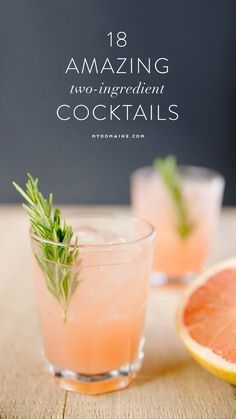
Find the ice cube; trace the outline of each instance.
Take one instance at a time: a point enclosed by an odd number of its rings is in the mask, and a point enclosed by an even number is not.
[[[104,244],[106,243],[103,234],[97,230],[89,226],[82,226],[84,227],[80,227],[78,233],[77,233],[79,245],[90,245],[94,244],[95,245]]]
[[[107,244],[119,244],[126,243],[131,241],[135,241],[136,239],[136,237],[130,234],[128,235],[126,234],[125,236],[116,234],[117,235],[113,234],[113,235],[108,236],[106,240],[107,242]]]
[[[119,244],[123,244],[137,240],[139,235],[134,232],[121,231],[119,232],[109,231],[100,229],[98,230],[90,226],[81,226],[78,230],[77,234],[79,243],[81,245],[106,245]]]

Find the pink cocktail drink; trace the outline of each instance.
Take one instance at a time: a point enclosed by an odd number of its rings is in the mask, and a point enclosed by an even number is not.
[[[69,302],[66,319],[63,318],[61,307],[52,294],[48,291],[41,268],[35,262],[36,283],[40,321],[43,339],[44,352],[49,372],[61,378],[60,382],[63,388],[93,394],[117,389],[126,386],[135,375],[141,364],[142,355],[143,332],[147,299],[149,278],[152,260],[152,250],[154,234],[151,226],[132,217],[104,215],[78,215],[77,220],[71,220],[78,237],[79,256],[75,265],[70,268],[78,277],[78,285]],[[33,250],[37,253],[37,240],[33,239]]]
[[[131,193],[133,212],[138,216],[154,225],[157,231],[156,247],[154,253],[153,272],[155,272],[152,277],[154,282],[161,283],[168,281],[175,282],[186,280],[203,266],[207,258],[219,217],[224,186],[224,180],[221,175],[213,171],[197,167],[185,166],[180,166],[179,171],[181,178],[181,185],[186,214],[191,225],[191,230],[184,235],[181,235],[178,229],[178,212],[169,191],[164,182],[157,169],[152,167],[141,168],[133,173],[131,183]]]

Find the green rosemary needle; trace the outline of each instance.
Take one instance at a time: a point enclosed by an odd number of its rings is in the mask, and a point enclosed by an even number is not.
[[[61,211],[57,208],[53,209],[53,195],[51,192],[48,199],[44,198],[38,187],[38,179],[33,178],[29,173],[25,191],[17,183],[13,182],[13,185],[26,201],[23,206],[29,216],[29,220],[31,225],[32,231],[38,238],[38,244],[41,252],[34,251],[35,257],[44,275],[47,288],[56,299],[62,307],[63,311],[63,320],[67,322],[67,310],[69,301],[78,284],[78,270],[75,269],[75,262],[78,256],[79,252],[77,244],[77,236],[74,240],[74,234],[71,226],[67,225],[66,221],[62,221],[61,216]]]
[[[186,239],[190,234],[194,228],[194,224],[190,221],[189,217],[188,210],[184,196],[182,190],[181,179],[178,171],[176,158],[170,155],[165,158],[161,159],[156,159],[154,162],[154,166],[159,172],[165,185],[168,190],[173,204],[176,212],[178,222],[177,223],[177,231],[179,235],[182,239]]]

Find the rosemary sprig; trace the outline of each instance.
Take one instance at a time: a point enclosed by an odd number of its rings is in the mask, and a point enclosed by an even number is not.
[[[61,211],[57,208],[53,209],[53,195],[51,192],[47,200],[38,189],[38,179],[34,179],[29,173],[25,192],[15,181],[13,184],[16,189],[27,202],[22,205],[28,214],[33,233],[39,238],[38,244],[41,252],[34,251],[35,257],[44,275],[47,288],[63,308],[63,320],[67,322],[67,310],[69,301],[78,284],[78,272],[75,272],[75,260],[77,259],[79,252],[77,245],[77,236],[73,243],[74,234],[71,226],[67,225],[66,221],[61,221]],[[40,239],[55,243],[42,242]]]
[[[165,185],[168,190],[174,207],[176,212],[178,222],[177,223],[177,231],[179,235],[182,239],[186,239],[191,233],[194,227],[194,225],[189,218],[188,210],[184,196],[182,190],[181,179],[178,171],[176,158],[170,155],[165,158],[161,159],[156,159],[154,162],[154,166],[159,172]]]

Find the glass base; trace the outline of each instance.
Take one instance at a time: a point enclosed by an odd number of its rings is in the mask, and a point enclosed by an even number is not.
[[[100,394],[117,390],[127,387],[135,377],[142,365],[143,355],[143,351],[139,350],[139,355],[134,362],[131,363],[114,370],[102,374],[88,375],[82,374],[70,370],[57,368],[46,360],[46,369],[50,374],[58,379],[59,386],[63,389],[69,391],[91,395]]]
[[[171,286],[180,286],[189,284],[193,279],[195,275],[194,273],[187,273],[181,276],[175,277],[167,277],[169,276],[162,272],[152,272],[150,278],[151,285],[156,286],[170,285]]]

